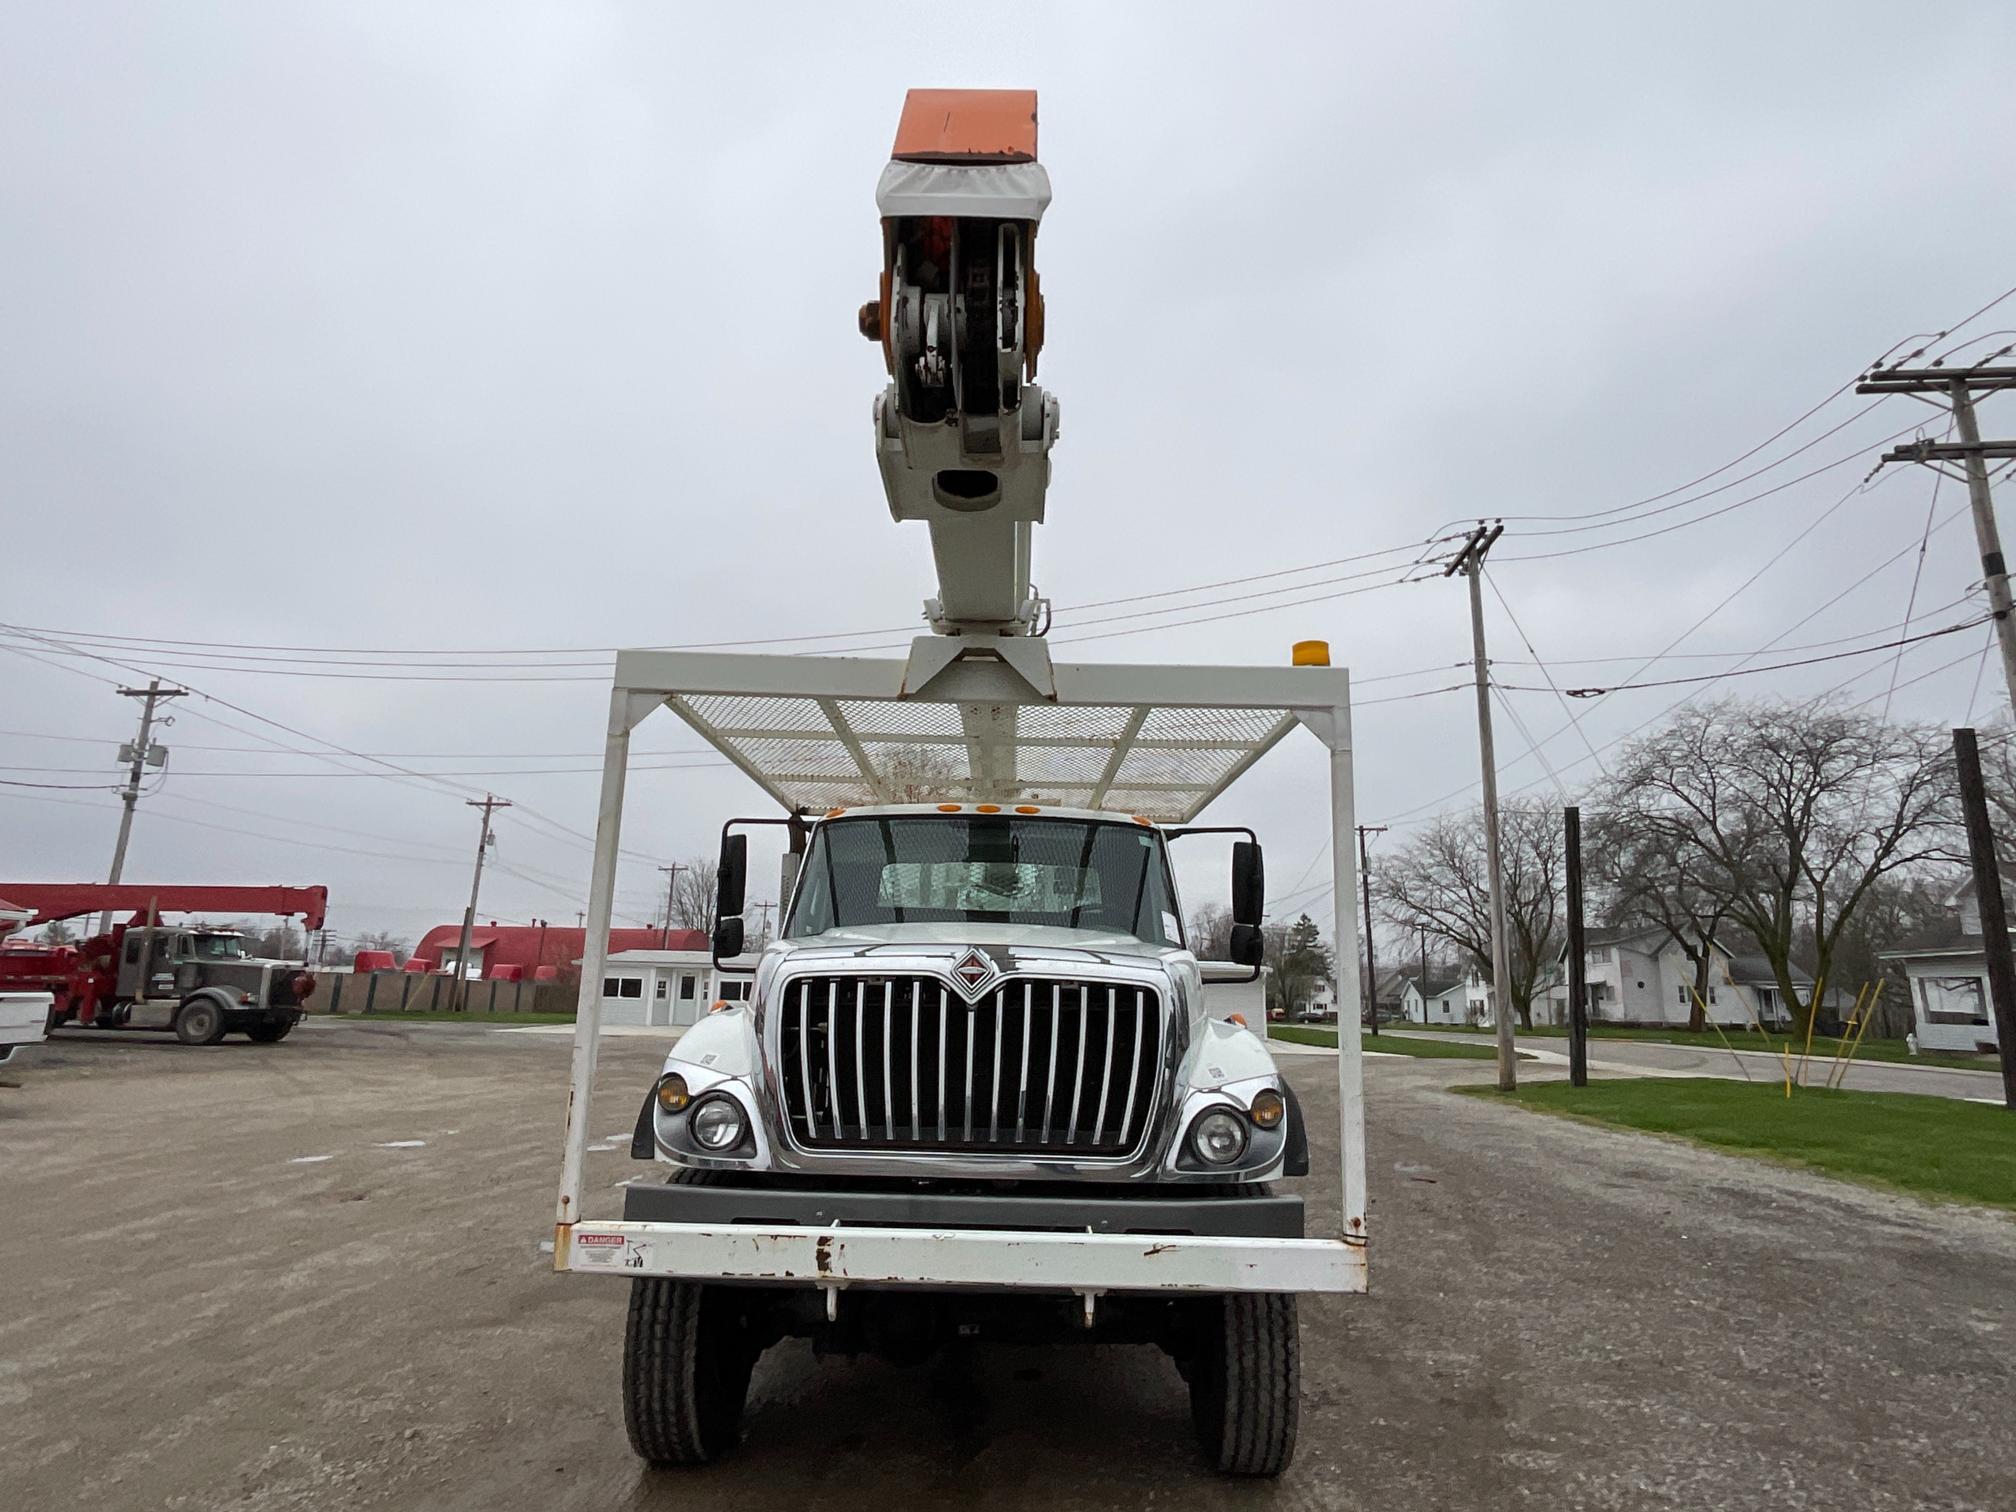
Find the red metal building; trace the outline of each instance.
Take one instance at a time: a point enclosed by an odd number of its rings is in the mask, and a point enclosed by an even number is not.
[[[579,961],[585,952],[586,930],[579,927],[536,925],[506,925],[493,922],[477,924],[471,935],[470,958],[484,980],[577,980]],[[684,929],[619,928],[610,930],[609,952],[640,949],[707,950],[711,942],[704,931]],[[417,942],[407,969],[448,969],[459,946],[460,922],[433,927]],[[427,965],[415,968],[414,961],[425,961]]]

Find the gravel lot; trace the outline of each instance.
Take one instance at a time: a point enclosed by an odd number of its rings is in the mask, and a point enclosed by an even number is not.
[[[1370,1064],[1374,1295],[1304,1303],[1305,1410],[1299,1461],[1278,1485],[1227,1486],[1196,1463],[1180,1379],[1157,1353],[1113,1347],[1052,1352],[986,1348],[913,1371],[828,1360],[787,1344],[759,1366],[742,1455],[699,1474],[647,1472],[626,1449],[617,1390],[623,1283],[554,1275],[545,1254],[565,1090],[566,1041],[465,1026],[317,1024],[274,1048],[77,1037],[20,1058],[0,1086],[0,1481],[9,1507],[414,1509],[864,1507],[1337,1507],[2010,1508],[2016,1501],[2009,1405],[2016,1395],[2016,1224],[1453,1096],[1444,1088],[1489,1074],[1472,1063],[1381,1059]],[[605,1044],[599,1122],[616,1147],[591,1153],[590,1178],[614,1212],[628,1126],[663,1045],[631,1038]],[[1313,1118],[1319,1173],[1335,1123],[1327,1056],[1288,1062]],[[1308,1184],[1320,1220],[1335,1212],[1322,1178]]]

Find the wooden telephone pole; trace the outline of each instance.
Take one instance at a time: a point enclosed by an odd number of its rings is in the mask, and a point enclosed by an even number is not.
[[[466,804],[483,810],[472,880],[472,889],[460,932],[456,961],[456,982],[453,997],[454,1012],[466,1011],[468,992],[468,964],[475,918],[477,910],[485,853],[492,840],[490,822],[493,810],[513,806],[508,802],[487,794],[484,800],[465,800]]]
[[[1371,1034],[1376,1037],[1379,1033],[1377,989],[1369,876],[1368,836],[1386,832],[1387,827],[1359,825],[1356,829],[1359,852],[1359,873],[1363,906],[1368,1016]]]
[[[2012,949],[2002,882],[1988,810],[1975,729],[1959,727],[1953,731],[1956,770],[1974,878],[2006,1107],[2016,1111],[2016,961],[2012,961]]]
[[[1883,463],[1906,461],[1929,465],[1949,478],[1957,476],[1944,463],[1958,462],[1962,470],[1955,480],[1964,482],[1968,490],[1984,581],[1994,619],[2011,713],[2016,714],[2016,609],[1994,512],[1986,460],[2016,458],[2016,441],[1982,441],[1975,411],[1975,394],[2016,389],[2016,367],[1975,366],[1971,368],[1877,369],[1856,386],[1860,394],[1905,393],[1936,405],[1930,395],[1944,396],[1960,440],[1954,442],[1921,441],[1897,447],[1883,456]]]
[[[159,765],[166,752],[151,741],[157,706],[162,701],[185,696],[185,690],[163,687],[159,678],[153,678],[146,689],[119,688],[118,695],[143,700],[138,733],[133,743],[122,752],[128,763],[127,784],[121,791],[122,813],[107,883],[118,884],[121,880],[144,771],[148,765]],[[109,910],[101,913],[98,930],[101,935],[110,931],[112,914]]]
[[[1511,1092],[1516,1086],[1516,1067],[1510,998],[1509,939],[1503,890],[1498,797],[1488,669],[1481,594],[1481,574],[1486,554],[1505,531],[1501,522],[1488,526],[1481,522],[1445,569],[1444,577],[1463,571],[1468,578],[1473,642],[1473,663],[1477,702],[1491,920],[1492,986],[1497,1053],[1498,1089]]]

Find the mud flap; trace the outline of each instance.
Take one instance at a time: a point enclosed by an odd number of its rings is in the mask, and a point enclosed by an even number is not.
[[[631,1158],[641,1160],[654,1160],[656,1155],[653,1121],[653,1106],[656,1094],[656,1081],[647,1093],[633,1130],[630,1152]]]
[[[1282,1089],[1288,1108],[1288,1113],[1283,1172],[1284,1176],[1297,1177],[1308,1175],[1310,1167],[1307,1131],[1295,1091],[1283,1080]]]

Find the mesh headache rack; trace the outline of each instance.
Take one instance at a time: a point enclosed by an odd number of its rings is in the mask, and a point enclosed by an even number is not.
[[[661,706],[675,713],[786,810],[961,799],[1108,809],[1164,822],[1189,822],[1295,727],[1307,728],[1328,750],[1334,932],[1340,1002],[1358,997],[1359,967],[1348,673],[1341,669],[1053,663],[1041,638],[920,636],[905,659],[628,650],[617,657],[602,778],[555,1245],[555,1267],[721,1280],[972,1286],[1053,1290],[1362,1291],[1365,1285],[1366,1197],[1361,1060],[1354,1020],[1340,1024],[1338,1076],[1341,1221],[1336,1238],[1243,1238],[969,1230],[757,1227],[606,1220],[583,1214],[583,1168],[592,1123],[591,1102],[631,732]],[[1108,1154],[1138,1143],[1155,1072],[1137,1067],[1135,1050],[1158,1042],[1149,1018],[1163,1011],[1154,995],[1102,1004],[1103,984],[1035,983],[1025,1004],[1012,983],[995,1008],[940,1029],[931,985],[841,986],[821,977],[783,1007],[796,1047],[779,1045],[793,1135],[814,1149],[849,1142],[951,1148],[973,1141]]]

